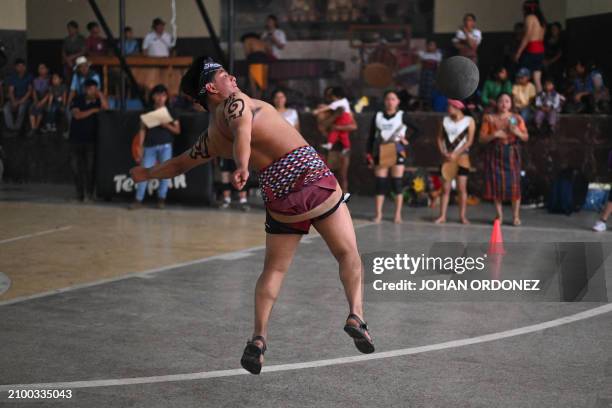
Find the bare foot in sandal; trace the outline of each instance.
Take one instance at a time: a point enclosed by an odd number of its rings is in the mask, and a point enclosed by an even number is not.
[[[241,359],[241,366],[252,374],[260,374],[264,360],[263,356],[267,349],[267,345],[263,336],[253,336],[252,339],[247,341],[247,346],[246,346]]]
[[[347,318],[344,330],[354,341],[355,345],[359,351],[366,354],[373,353],[375,350],[372,339],[369,333],[368,324],[355,314],[350,314]]]

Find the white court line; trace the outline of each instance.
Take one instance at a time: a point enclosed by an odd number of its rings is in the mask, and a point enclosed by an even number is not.
[[[611,303],[572,315],[515,329],[479,336],[429,345],[399,349],[365,355],[318,360],[306,362],[264,366],[262,372],[269,373],[312,368],[316,368],[375,360],[411,355],[466,346],[498,340],[539,331],[571,323],[601,315],[612,311],[612,303]],[[237,376],[250,374],[242,369],[229,369],[224,370],[157,376],[83,381],[23,384],[0,385],[0,392],[5,392],[14,389],[70,389],[133,385],[196,380]]]
[[[66,287],[43,292],[32,295],[24,296],[4,301],[0,301],[0,306],[4,306],[26,301],[45,297],[76,290],[137,277],[140,278],[151,278],[151,274],[170,271],[183,267],[216,260],[226,260],[237,259],[251,255],[255,251],[265,249],[265,244],[236,251],[224,253],[216,255],[185,262],[168,265],[139,272],[130,273],[119,276]],[[353,227],[356,229],[375,224],[371,223],[364,223]],[[304,238],[311,240],[315,238],[320,238],[320,234],[313,234],[312,236]]]
[[[71,229],[72,227],[71,225],[67,225],[69,226],[60,227],[48,230],[33,233],[15,237],[7,239],[1,240],[0,239],[0,244],[3,244],[12,242],[24,239],[35,237],[52,233],[57,232],[65,231]]]

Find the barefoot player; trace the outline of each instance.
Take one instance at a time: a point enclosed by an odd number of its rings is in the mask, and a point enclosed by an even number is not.
[[[131,170],[132,179],[137,182],[155,178],[160,179],[171,178],[217,157],[235,159],[236,169],[232,175],[232,184],[239,190],[243,188],[249,176],[249,167],[259,169],[259,182],[266,209],[266,251],[263,269],[255,287],[255,324],[252,338],[248,341],[241,360],[242,366],[251,373],[259,374],[263,363],[269,317],[285,276],[302,235],[307,234],[311,225],[321,234],[339,264],[339,273],[349,305],[349,313],[344,329],[353,339],[358,350],[364,353],[373,353],[374,345],[363,317],[362,280],[362,267],[351,217],[342,192],[335,177],[304,138],[269,103],[247,97],[236,85],[236,78],[210,59],[199,57],[181,80],[181,89],[199,102],[209,113],[209,125],[191,149],[170,160],[151,168],[136,167]]]

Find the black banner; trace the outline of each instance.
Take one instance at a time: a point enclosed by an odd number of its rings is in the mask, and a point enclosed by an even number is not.
[[[109,199],[119,196],[126,198],[135,197],[135,186],[129,175],[129,169],[136,165],[132,157],[131,150],[132,141],[140,126],[140,112],[133,112],[105,111],[100,113],[97,147],[96,168],[96,187],[98,197]],[[168,193],[168,201],[194,202],[208,204],[214,202],[212,162],[193,169],[186,174],[170,179],[170,187]],[[200,134],[208,126],[208,114],[190,114],[186,113],[178,116],[181,126],[181,134],[175,137],[173,145],[173,155],[177,156],[192,146]],[[147,187],[145,198],[154,195],[160,183],[156,180],[151,180]]]

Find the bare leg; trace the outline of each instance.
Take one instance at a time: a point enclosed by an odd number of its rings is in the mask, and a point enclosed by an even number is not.
[[[274,304],[277,298],[281,288],[283,280],[290,265],[301,237],[299,234],[266,234],[266,251],[263,271],[258,279],[255,290],[255,322],[253,336],[259,335],[267,338],[268,321]],[[264,344],[257,339],[256,344],[261,348]],[[263,362],[263,355],[260,360]]]
[[[385,194],[377,194],[375,197],[375,216],[373,220],[376,223],[380,223],[382,219],[382,212],[385,199]],[[375,177],[388,178],[388,168],[384,167],[376,167],[374,171]]]
[[[538,70],[533,72],[533,76],[534,84],[536,89],[536,93],[538,93],[539,94],[542,90],[542,86],[541,82],[542,72]]]
[[[502,200],[496,200],[494,201],[496,210],[497,216],[496,218],[500,220],[500,223],[504,222],[503,221]]]
[[[469,221],[466,216],[467,200],[467,176],[458,176],[457,180],[458,184],[459,200],[460,220],[462,224],[469,224]]]
[[[314,222],[314,226],[321,235],[327,244],[330,250],[339,263],[339,273],[341,281],[344,287],[345,293],[349,306],[349,312],[358,316],[363,320],[363,297],[362,268],[361,259],[358,251],[354,228],[348,207],[342,203],[339,208],[331,215],[323,219]],[[359,325],[354,319],[347,319],[347,324],[355,326]]]
[[[451,185],[451,181],[444,181],[443,186],[443,193],[440,202],[440,216],[434,222],[437,224],[441,224],[446,222],[447,212],[450,197]]]
[[[402,217],[401,213],[403,204],[403,194],[399,193],[396,193],[395,202],[394,224],[395,223],[397,224],[402,223]],[[405,168],[404,165],[396,165],[391,168],[391,176],[395,178],[403,177]]]
[[[513,221],[513,225],[517,226],[521,225],[520,214],[520,205],[521,201],[519,198],[518,200],[514,200],[512,201]]]
[[[609,201],[604,209],[604,210],[601,215],[601,220],[605,222],[607,221],[610,215],[611,213],[612,215],[612,202]]]

